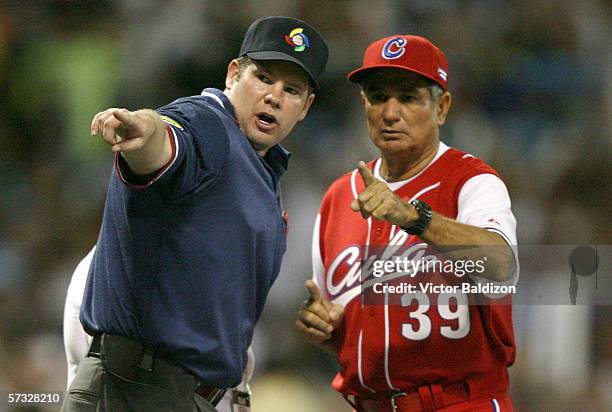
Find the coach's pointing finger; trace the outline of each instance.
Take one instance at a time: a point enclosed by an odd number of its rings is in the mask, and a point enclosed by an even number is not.
[[[367,187],[376,182],[377,180],[369,169],[363,161],[359,161],[358,165],[358,169],[361,176],[364,182],[366,187]]]
[[[358,199],[353,200],[350,205],[351,209],[356,212],[361,212],[363,218],[365,219],[369,218],[369,212],[362,207],[365,201],[375,194],[379,186],[375,186],[374,184],[380,181],[374,177],[372,173],[363,161],[359,161],[357,167],[360,174],[365,184],[365,190],[360,194]]]

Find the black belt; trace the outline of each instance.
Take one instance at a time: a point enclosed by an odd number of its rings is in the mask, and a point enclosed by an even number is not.
[[[94,337],[87,356],[99,357],[103,362],[104,367],[118,376],[137,381],[143,380],[172,391],[179,396],[187,397],[191,393],[196,393],[214,406],[223,398],[226,390],[197,380],[193,375],[181,367],[166,359],[157,352],[152,345],[146,345],[122,336],[106,334],[94,335]]]
[[[201,382],[199,386],[196,390],[196,393],[214,406],[218,404],[226,393],[226,389],[214,387],[205,383]]]

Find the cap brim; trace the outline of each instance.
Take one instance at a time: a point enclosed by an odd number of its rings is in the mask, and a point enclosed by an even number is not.
[[[250,58],[254,60],[278,60],[290,62],[295,64],[299,66],[308,76],[315,89],[319,89],[319,84],[310,71],[297,59],[290,55],[281,52],[275,51],[259,51],[255,52],[247,52],[246,55]]]
[[[389,68],[393,68],[412,72],[420,75],[426,78],[431,80],[437,84],[445,91],[447,90],[447,86],[446,86],[441,83],[436,79],[428,75],[416,70],[410,69],[404,66],[399,65],[381,64],[380,65],[376,65],[365,67],[360,68],[353,71],[347,75],[347,79],[352,82],[360,83],[368,72],[376,69]]]

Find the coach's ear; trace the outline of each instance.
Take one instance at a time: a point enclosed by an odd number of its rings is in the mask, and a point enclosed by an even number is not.
[[[439,97],[435,103],[435,107],[437,119],[438,126],[442,126],[445,123],[447,115],[450,109],[452,102],[452,98],[451,94],[447,91],[443,95]]]
[[[234,84],[238,81],[240,73],[240,66],[237,60],[233,59],[228,65],[225,83],[226,89],[230,91]]]

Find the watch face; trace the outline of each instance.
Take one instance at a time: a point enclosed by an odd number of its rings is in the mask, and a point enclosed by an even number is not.
[[[408,233],[414,235],[418,235],[422,234],[426,227],[429,223],[432,217],[432,213],[431,209],[428,204],[420,200],[414,200],[410,202],[415,208],[420,218],[411,227],[403,229]]]

